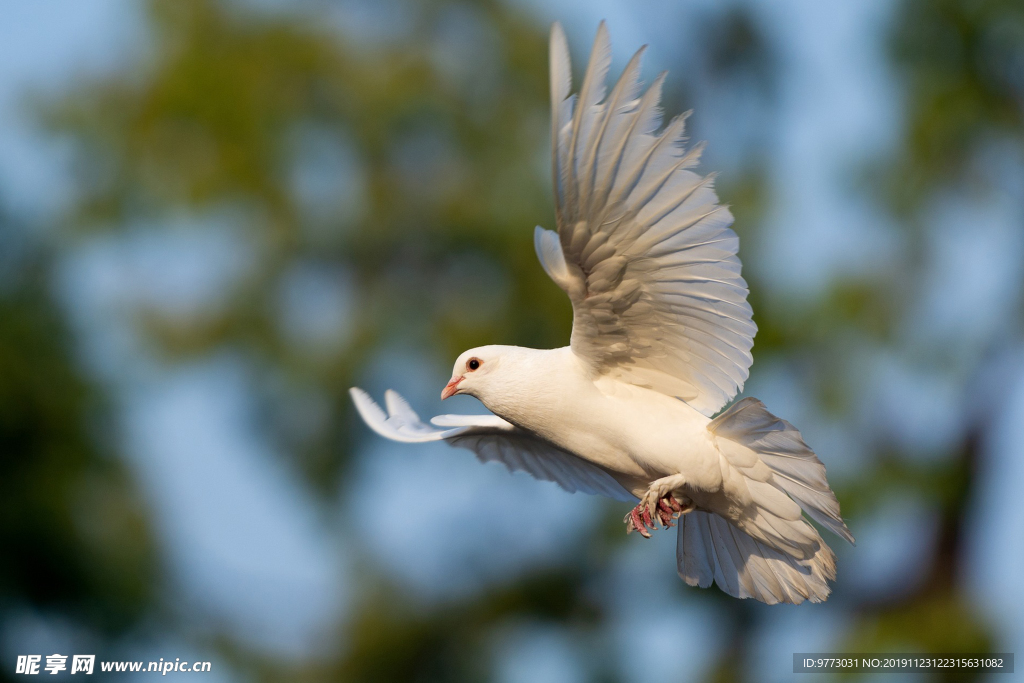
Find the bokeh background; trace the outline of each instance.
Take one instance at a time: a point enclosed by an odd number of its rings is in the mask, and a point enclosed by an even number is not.
[[[7,0],[0,9],[0,680],[12,679],[18,653],[96,653],[99,659],[211,659],[210,681],[753,681],[791,681],[794,651],[1024,652],[1024,4],[1017,0],[684,0],[153,0]],[[720,171],[719,193],[732,207],[759,331],[747,393],[799,426],[825,463],[859,546],[829,539],[839,554],[839,580],[826,604],[770,607],[687,587],[675,576],[673,533],[647,541],[623,533],[624,505],[570,494],[442,445],[410,447],[386,443],[360,424],[346,396],[348,386],[402,391],[422,413],[480,410],[468,396],[441,407],[437,396],[459,351],[484,342],[556,347],[568,342],[571,308],[532,254],[533,225],[553,226],[548,135],[547,30],[554,19],[565,25],[579,74],[599,19],[610,22],[616,71],[642,43],[651,43],[645,74],[671,69],[665,105],[670,116],[692,108],[691,138],[709,141],[703,169]],[[983,679],[963,670],[914,681]]]

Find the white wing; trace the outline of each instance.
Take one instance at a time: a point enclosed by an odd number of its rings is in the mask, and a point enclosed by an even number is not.
[[[396,392],[389,390],[385,393],[386,413],[362,389],[352,388],[350,393],[358,411],[369,427],[382,436],[397,441],[409,443],[444,441],[453,446],[470,449],[481,462],[499,461],[512,471],[521,470],[540,480],[555,482],[567,491],[600,495],[627,502],[633,502],[637,499],[618,484],[606,471],[519,428],[495,415],[441,415],[430,420],[435,424],[449,429],[436,429],[422,422],[406,401]]]
[[[551,36],[551,73],[553,164],[558,233],[536,228],[535,247],[546,272],[570,296],[575,314],[570,348],[597,372],[681,398],[706,415],[712,415],[740,390],[748,375],[755,329],[737,254],[738,244],[728,209],[718,205],[711,176],[701,177],[689,169],[697,164],[702,148],[682,149],[685,114],[673,120],[660,134],[659,98],[664,73],[638,98],[641,49],[632,59],[606,99],[604,82],[611,56],[607,30],[601,22],[578,99],[569,96],[571,77],[568,48],[561,27],[555,23]]]

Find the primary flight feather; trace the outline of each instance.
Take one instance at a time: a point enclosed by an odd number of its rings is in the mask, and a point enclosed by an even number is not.
[[[367,425],[386,438],[407,442],[445,441],[567,489],[638,503],[624,519],[627,529],[648,536],[653,529],[678,525],[677,560],[679,574],[688,584],[707,587],[713,582],[729,595],[776,604],[826,600],[835,574],[835,556],[805,515],[852,543],[822,465],[793,426],[769,413],[761,402],[747,397],[710,419],[739,392],[748,376],[755,329],[728,209],[718,204],[712,177],[695,174],[702,146],[684,149],[684,114],[660,130],[659,98],[664,73],[641,95],[639,50],[609,93],[604,85],[612,54],[606,28],[601,22],[578,97],[572,96],[569,51],[561,26],[553,25],[550,48],[553,164],[557,232],[535,228],[535,248],[543,268],[572,301],[574,316],[570,346],[551,350],[489,345],[464,352],[441,396],[475,395],[493,415],[437,416],[428,427],[396,392],[386,392],[386,413],[360,388],[350,392]]]

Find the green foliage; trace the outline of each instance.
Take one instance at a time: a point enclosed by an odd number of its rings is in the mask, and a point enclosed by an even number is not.
[[[892,167],[891,196],[898,209],[907,210],[920,205],[931,193],[961,182],[969,186],[978,181],[977,155],[994,145],[1010,144],[1020,150],[1024,142],[1024,5],[1015,0],[913,0],[903,3],[892,42],[892,54],[906,91],[907,125],[897,163]]]

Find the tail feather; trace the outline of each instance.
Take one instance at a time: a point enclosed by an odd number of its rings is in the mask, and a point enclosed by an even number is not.
[[[753,598],[768,604],[786,603],[799,604],[805,601],[823,602],[831,592],[827,582],[835,579],[835,558],[828,546],[821,542],[817,553],[808,560],[799,560],[753,538],[720,516],[709,512],[696,510],[685,515],[679,527],[677,554],[679,574],[691,586],[709,587],[713,581],[727,594],[740,598]]]
[[[803,513],[852,543],[853,538],[839,514],[839,505],[825,478],[825,468],[792,425],[770,414],[761,402],[750,398],[738,402],[708,426],[715,436],[727,470],[734,474],[726,486],[733,486],[731,504],[696,510],[685,515],[679,526],[677,557],[680,576],[689,584],[706,588],[713,582],[729,595],[760,600],[769,604],[825,601],[830,593],[828,582],[836,578],[835,556],[814,527],[803,517]]]
[[[813,527],[806,523],[801,513],[801,508],[784,493],[770,484],[751,480],[746,480],[747,489],[755,506],[752,515],[739,517],[736,521],[737,525],[754,538],[786,552],[799,559],[805,559],[814,554],[821,539]]]
[[[758,454],[762,462],[772,470],[774,484],[795,500],[810,518],[853,544],[854,538],[841,517],[839,503],[827,482],[825,467],[806,443],[797,429],[786,421],[771,414],[760,400],[747,398],[738,402],[711,422],[708,429],[717,435],[739,444]]]

